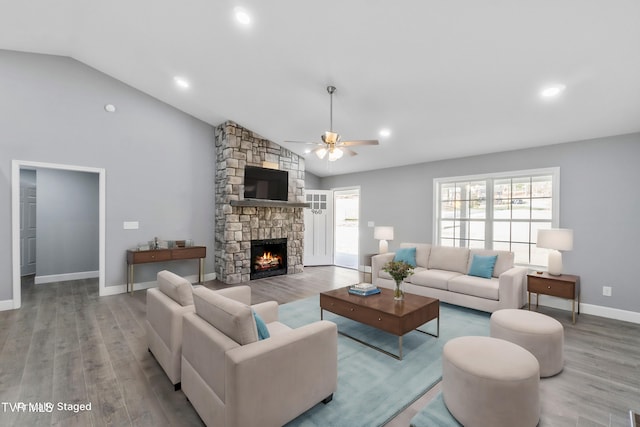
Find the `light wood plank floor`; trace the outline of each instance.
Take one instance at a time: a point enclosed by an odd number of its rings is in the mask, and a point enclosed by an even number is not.
[[[153,357],[147,351],[144,328],[145,310],[145,291],[99,298],[96,280],[69,281],[35,286],[32,279],[22,283],[22,309],[0,312],[0,402],[8,402],[0,407],[0,426],[81,426],[126,425],[149,426],[202,426],[201,421],[181,391],[176,392]],[[628,408],[640,409],[640,326],[581,314],[576,325],[572,325],[567,312],[540,307],[542,311],[560,320],[565,328],[566,369],[559,375],[541,382],[544,426],[576,426],[581,427],[628,426]],[[254,303],[270,300],[286,303],[358,281],[358,272],[335,267],[307,267],[302,274],[269,278],[251,282]],[[92,403],[91,412],[55,411],[50,413],[12,412],[8,404],[17,402]],[[412,416],[436,394],[437,389],[424,396],[386,426],[407,426]],[[204,284],[213,289],[228,287],[221,282],[211,281]]]

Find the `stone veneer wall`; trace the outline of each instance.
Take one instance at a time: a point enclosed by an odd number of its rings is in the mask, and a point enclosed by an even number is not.
[[[303,272],[304,224],[304,214],[302,207],[247,207],[231,206],[231,200],[244,200],[244,174],[245,166],[263,166],[263,161],[277,164],[280,170],[287,170],[289,174],[289,184],[288,201],[300,203],[304,201],[304,180],[305,168],[304,159],[288,150],[228,120],[215,129],[216,163],[215,194],[215,247],[214,254],[216,278],[228,284],[246,282],[250,280],[250,241],[257,239],[287,238],[287,266],[288,274]]]

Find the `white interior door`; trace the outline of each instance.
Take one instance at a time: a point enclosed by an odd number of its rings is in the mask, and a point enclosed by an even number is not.
[[[21,251],[21,276],[36,274],[36,186],[21,186],[20,195],[20,209],[21,221],[20,225]]]
[[[359,188],[352,188],[348,189],[334,189],[334,248],[334,265],[354,269],[358,269],[359,264],[358,260],[359,246],[359,213],[360,209],[359,198],[360,192]]]
[[[320,190],[306,190],[305,195],[305,199],[312,207],[304,209],[305,232],[304,237],[304,265],[308,266],[321,265],[333,265],[333,198],[332,191]]]

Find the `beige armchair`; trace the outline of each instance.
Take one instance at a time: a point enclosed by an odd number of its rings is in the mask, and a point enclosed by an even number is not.
[[[219,427],[281,426],[321,402],[329,403],[337,386],[337,328],[333,322],[319,321],[293,330],[278,321],[278,307],[276,302],[268,302],[252,306],[232,300],[205,288],[200,288],[193,291],[196,312],[185,314],[183,324],[182,371],[182,389],[206,425]],[[268,329],[270,337],[260,340],[252,309],[263,319]]]
[[[146,335],[148,348],[165,372],[177,391],[181,388],[182,321],[185,313],[191,313],[195,311],[192,293],[194,288],[189,281],[167,270],[163,270],[157,274],[158,288],[148,288],[146,298]],[[251,296],[250,288],[246,285],[217,291],[222,295],[249,304]]]

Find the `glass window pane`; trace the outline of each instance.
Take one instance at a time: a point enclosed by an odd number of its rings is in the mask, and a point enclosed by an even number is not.
[[[525,199],[515,198],[511,200],[512,204],[512,219],[530,219],[531,216],[530,205],[529,206],[530,199]]]
[[[511,251],[514,252],[515,257],[514,262],[516,264],[529,264],[529,249],[530,245],[521,243],[511,243]]]
[[[531,181],[530,177],[521,177],[512,179],[512,189],[511,198],[513,199],[520,198],[525,199],[530,198],[531,194]]]
[[[507,219],[511,218],[511,203],[510,199],[495,199],[493,206],[494,218],[499,219]]]
[[[551,223],[543,222],[535,222],[531,223],[531,241],[533,244],[537,243],[537,238],[538,230],[543,229],[547,229],[551,228]]]
[[[531,214],[533,219],[545,219],[552,220],[552,198],[540,198],[538,199],[532,199],[531,203],[532,210]]]
[[[530,262],[532,265],[539,266],[548,267],[548,254],[549,250],[547,249],[538,248],[534,245],[531,245],[531,258]]]
[[[510,248],[510,243],[508,242],[495,242],[494,240],[493,245],[493,249],[495,250],[508,251],[512,250]]]
[[[448,201],[444,201],[441,203],[440,214],[441,218],[454,218],[454,204],[455,202]]]
[[[453,238],[454,236],[454,222],[452,221],[441,221],[440,236],[443,238]]]
[[[485,247],[484,241],[480,241],[470,240],[469,243],[468,247],[471,249],[484,249]]]
[[[495,221],[493,224],[493,241],[510,241],[510,222]]]
[[[440,191],[440,197],[442,201],[448,201],[455,200],[455,184],[453,183],[444,183],[446,184],[441,184]]]
[[[469,239],[479,240],[484,242],[485,236],[485,223],[480,221],[471,221],[469,224]]]
[[[513,222],[511,226],[512,231],[511,232],[511,242],[530,242],[529,237],[530,237],[529,233],[529,229],[530,225],[528,222]]]
[[[454,243],[452,239],[441,239],[440,244],[442,246],[453,247],[454,245]]]
[[[546,197],[551,198],[553,189],[552,182],[552,176],[548,175],[544,176],[532,177],[532,197]]]
[[[511,179],[496,179],[494,182],[494,199],[511,199]]]

